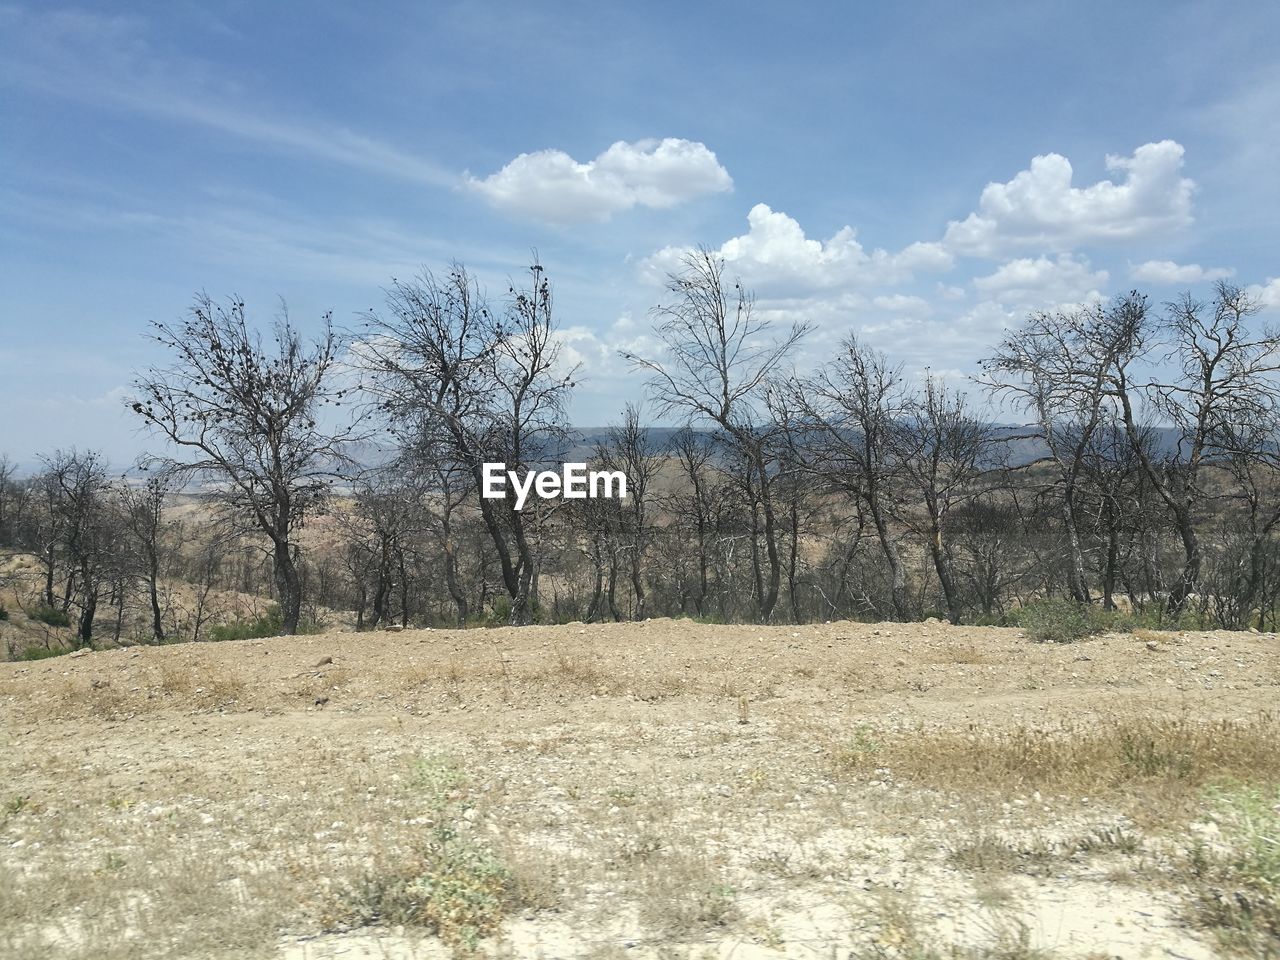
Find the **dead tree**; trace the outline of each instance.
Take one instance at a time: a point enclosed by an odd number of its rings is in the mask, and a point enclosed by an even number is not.
[[[206,481],[209,494],[244,529],[258,530],[269,541],[275,587],[285,634],[296,634],[303,605],[297,530],[327,502],[332,483],[349,463],[348,448],[358,439],[354,420],[344,419],[338,410],[351,389],[340,384],[337,366],[343,343],[325,315],[319,337],[308,344],[283,313],[271,327],[271,346],[247,323],[244,303],[236,298],[220,304],[203,294],[198,297],[187,319],[178,324],[154,323],[154,338],[174,359],[168,368],[153,368],[135,379],[131,409],[174,448],[174,456],[156,459],[161,469]]]
[[[625,501],[617,504],[614,518],[618,542],[614,548],[626,554],[628,575],[634,598],[632,617],[639,620],[646,616],[645,562],[651,539],[653,483],[662,462],[662,456],[641,424],[639,409],[629,403],[624,410],[623,424],[610,428],[606,442],[597,445],[596,458],[604,470],[621,470],[628,479],[628,495]]]
[[[1130,367],[1117,364],[1113,369],[1113,387],[1144,472],[1172,518],[1183,547],[1183,568],[1167,599],[1169,612],[1178,615],[1200,583],[1203,557],[1196,519],[1208,495],[1203,483],[1206,468],[1240,425],[1262,417],[1273,402],[1275,373],[1280,370],[1280,334],[1267,328],[1255,333],[1248,329],[1248,320],[1260,307],[1242,288],[1220,280],[1212,302],[1199,301],[1187,294],[1169,305],[1156,333],[1167,352],[1166,360],[1181,376],[1167,380],[1158,375],[1135,384]],[[1176,437],[1170,448],[1164,450],[1138,442],[1143,426],[1139,418],[1143,402],[1157,418],[1171,424]],[[1145,301],[1133,296],[1121,304],[1123,317],[1134,329],[1145,322]]]
[[[1124,336],[1125,325],[1115,317],[1116,307],[1096,304],[1065,311],[1033,313],[1020,328],[1007,334],[992,357],[983,361],[984,383],[993,393],[1008,400],[1020,414],[1032,416],[1045,449],[1045,459],[1052,463],[1068,553],[1068,586],[1073,599],[1083,603],[1091,600],[1079,522],[1081,476],[1087,451],[1109,408],[1109,376],[1115,363],[1128,361],[1135,346],[1132,336]]]
[[[117,549],[120,527],[106,464],[100,453],[92,451],[81,453],[74,450],[68,452],[59,451],[45,459],[45,482],[51,498],[51,508],[58,517],[56,527],[68,571],[63,602],[64,611],[74,602],[78,609],[76,639],[78,646],[92,646],[95,620],[103,585],[111,581],[119,554]]]
[[[565,436],[564,410],[577,370],[562,368],[553,313],[552,287],[540,263],[531,266],[529,288],[510,287],[505,311],[492,312],[472,275],[456,263],[442,280],[427,272],[411,282],[394,281],[387,293],[386,313],[368,313],[360,352],[381,412],[393,426],[400,421],[428,422],[447,448],[447,457],[469,471],[476,490],[483,486],[482,469],[484,462],[504,462],[509,470],[523,470],[555,453]],[[529,525],[511,497],[501,500],[479,499],[479,510],[498,556],[502,580],[511,604],[510,623],[527,624],[537,562]]]
[[[677,543],[674,552],[684,555],[682,532],[686,537],[691,534],[696,572],[691,589],[686,579],[682,584],[680,606],[683,613],[691,600],[698,616],[706,615],[705,604],[709,594],[709,572],[713,564],[712,545],[715,536],[719,485],[714,470],[714,444],[711,438],[703,436],[686,427],[673,434],[666,447],[667,456],[675,462],[681,486],[662,498],[661,503],[674,520],[671,536]]]
[[[946,535],[951,509],[975,496],[975,482],[982,471],[984,453],[990,442],[988,430],[968,413],[965,395],[954,391],[932,376],[925,380],[923,394],[915,399],[906,418],[895,426],[895,446],[901,459],[900,470],[907,489],[898,505],[898,518],[926,542],[928,553],[939,582],[950,622],[961,622],[962,606],[955,579],[950,545]]]
[[[666,349],[663,357],[644,357],[628,352],[621,353],[634,367],[650,374],[649,391],[659,414],[678,414],[689,424],[703,423],[717,427],[748,475],[739,478],[761,514],[761,533],[767,560],[767,572],[756,594],[757,613],[762,622],[771,619],[780,592],[782,569],[778,521],[773,487],[779,426],[768,419],[767,394],[790,353],[807,332],[806,324],[796,323],[778,337],[773,334],[770,322],[754,315],[754,297],[739,282],[727,283],[724,260],[704,248],[685,257],[683,270],[668,277],[668,301],[655,308],[656,334]]]
[[[160,600],[162,578],[168,552],[168,525],[165,518],[166,506],[177,482],[173,474],[152,472],[141,486],[132,486],[127,482],[122,483],[120,492],[125,530],[138,561],[138,571],[146,587],[150,610],[152,640],[157,643],[165,642],[163,609]]]
[[[800,443],[801,457],[807,468],[833,488],[854,499],[856,506],[869,515],[890,575],[891,604],[896,619],[910,619],[906,572],[896,537],[889,527],[889,497],[898,465],[893,433],[910,409],[900,367],[892,367],[885,356],[864,346],[851,335],[833,360],[815,376],[793,383],[794,401],[804,413]]]

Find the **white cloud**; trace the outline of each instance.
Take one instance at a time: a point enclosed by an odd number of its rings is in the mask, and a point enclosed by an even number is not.
[[[599,332],[581,324],[565,327],[554,331],[553,338],[559,349],[558,368],[560,373],[566,373],[575,366],[580,367],[577,381],[608,383],[628,376],[631,368],[619,353],[623,352],[649,357],[660,356],[664,350],[664,344],[647,329],[639,330],[629,314],[623,314],[604,331]]]
[[[500,170],[482,180],[467,174],[466,185],[485,196],[493,206],[509,214],[554,223],[576,223],[608,220],[613,214],[638,206],[669,208],[704,194],[732,190],[732,177],[705,144],[682,139],[668,138],[615,143],[593,160],[581,164],[559,149],[520,154]]]
[[[872,302],[874,306],[882,310],[902,314],[923,315],[931,312],[931,305],[924,299],[918,296],[902,294],[875,296]]]
[[[1280,277],[1268,278],[1265,284],[1254,284],[1247,287],[1247,293],[1257,300],[1264,310],[1280,310]]]
[[[1055,260],[1047,257],[1014,259],[1002,265],[993,274],[974,278],[972,284],[977,291],[1002,304],[1025,306],[1035,309],[1047,309],[1057,305],[1101,298],[1099,289],[1105,287],[1110,277],[1106,270],[1092,271],[1087,260],[1076,259],[1070,255],[1060,255]]]
[[[1069,159],[1056,153],[1036,157],[1026,169],[1006,183],[989,183],[982,193],[978,209],[962,221],[950,221],[943,242],[956,253],[990,257],[1015,249],[1066,251],[1084,243],[1132,239],[1188,225],[1192,221],[1191,204],[1195,183],[1181,175],[1184,147],[1170,139],[1140,146],[1131,157],[1107,156],[1106,166],[1120,181],[1103,180],[1086,187],[1072,186],[1073,172]]]
[[[1234,275],[1235,270],[1227,268],[1204,268],[1197,264],[1180,265],[1170,260],[1151,260],[1132,267],[1130,271],[1131,278],[1138,281],[1160,284],[1189,284],[1228,278]]]
[[[748,212],[749,232],[729,239],[716,251],[747,284],[772,297],[870,284],[889,284],[909,279],[915,271],[946,271],[953,264],[952,256],[937,243],[913,243],[895,254],[878,248],[868,253],[858,240],[854,229],[846,225],[825,241],[808,238],[797,220],[760,202]],[[644,261],[644,267],[656,277],[677,271],[689,248],[666,247]]]

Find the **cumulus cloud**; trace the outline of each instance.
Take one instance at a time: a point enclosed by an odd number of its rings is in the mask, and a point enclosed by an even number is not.
[[[786,214],[760,202],[748,212],[748,233],[728,239],[716,252],[750,285],[776,297],[867,284],[888,284],[908,279],[917,271],[947,271],[954,260],[940,244],[916,242],[894,254],[880,248],[868,252],[857,239],[855,229],[846,225],[826,241],[807,237],[799,222]],[[678,270],[688,248],[666,247],[644,261],[644,267],[657,277]]]
[[[1247,293],[1257,300],[1261,307],[1265,310],[1280,310],[1280,277],[1270,278],[1263,284],[1252,284],[1247,289]]]
[[[963,220],[949,222],[944,241],[948,249],[958,253],[987,257],[1018,249],[1066,251],[1084,243],[1134,239],[1190,224],[1194,182],[1182,175],[1184,148],[1175,141],[1165,140],[1140,146],[1131,157],[1107,156],[1106,167],[1117,179],[1106,179],[1085,187],[1073,186],[1073,169],[1068,158],[1055,153],[1035,157],[1028,168],[1006,183],[989,183],[982,193],[978,209]]]
[[[1003,264],[992,274],[974,278],[972,284],[977,291],[1002,304],[1027,304],[1041,306],[1078,302],[1100,298],[1099,289],[1105,287],[1110,277],[1106,270],[1092,270],[1087,260],[1077,259],[1069,255],[1061,255],[1056,258],[1043,257],[1014,259]]]
[[[918,296],[902,294],[875,296],[872,302],[874,306],[882,310],[898,313],[920,315],[930,313],[932,308],[928,301]]]
[[[1197,264],[1180,265],[1170,260],[1151,260],[1132,267],[1130,271],[1132,279],[1137,281],[1168,285],[1179,284],[1189,284],[1228,278],[1234,275],[1235,271],[1229,268],[1204,268]]]
[[[664,345],[647,327],[639,328],[628,312],[619,316],[605,331],[598,331],[583,325],[574,325],[556,330],[552,336],[559,349],[557,372],[563,375],[578,367],[578,380],[608,382],[628,376],[631,367],[619,356],[622,352],[644,356],[660,356],[664,351]]]
[[[732,190],[732,179],[711,150],[702,143],[681,139],[643,140],[632,143],[618,141],[594,159],[582,164],[563,151],[553,149],[521,154],[484,180],[467,174],[466,186],[484,196],[495,208],[520,217],[562,224],[606,221],[615,214],[637,206],[669,208],[705,194]]]

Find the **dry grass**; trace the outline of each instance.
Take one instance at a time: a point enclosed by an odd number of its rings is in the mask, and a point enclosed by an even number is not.
[[[1236,784],[1212,791],[1208,817],[1218,829],[1222,840],[1217,846],[1197,840],[1186,849],[1184,880],[1191,893],[1191,917],[1214,932],[1225,954],[1243,957],[1280,957],[1280,788],[1261,789]]]
[[[1000,794],[1031,790],[1083,795],[1133,790],[1163,796],[1197,789],[1208,783],[1229,778],[1280,780],[1280,722],[1275,714],[1263,712],[1242,721],[1202,721],[1186,716],[1172,718],[1131,713],[1098,717],[1089,722],[1070,721],[1047,727],[1020,724],[1009,729],[973,727],[965,730],[929,729],[883,734],[861,730],[830,748],[831,763],[837,774],[859,776],[886,769],[896,777],[936,788]]]
[[[1280,778],[1277,719],[1269,714],[1280,658],[1268,639],[1188,634],[1176,651],[1148,652],[1131,637],[1104,637],[1068,647],[1029,644],[1014,631],[837,624],[779,630],[654,624],[318,637],[125,651],[0,668],[0,785],[0,859],[0,955],[7,958],[290,957],[327,944],[355,960],[382,956],[345,937],[367,936],[485,955],[662,958],[767,946],[784,955],[920,960],[1046,957],[1038,931],[1072,929],[1086,952],[1132,933],[1186,954],[1202,933],[1242,956],[1263,956],[1275,943],[1271,808]],[[1098,916],[1099,879],[1130,911]],[[1073,895],[1084,916],[1045,912]],[[1217,833],[1187,830],[1208,817]]]

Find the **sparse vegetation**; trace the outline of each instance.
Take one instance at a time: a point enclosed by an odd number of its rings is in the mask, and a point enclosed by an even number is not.
[[[1208,821],[1217,827],[1222,841],[1214,845],[1201,839],[1188,850],[1194,918],[1213,931],[1226,951],[1238,957],[1280,957],[1280,790],[1273,781],[1266,787],[1241,785],[1221,786],[1209,792]]]
[[[1014,625],[1022,626],[1029,638],[1039,643],[1070,643],[1101,633],[1104,628],[1089,606],[1075,601],[1062,599],[1036,600],[1020,609],[1010,618]]]
[[[214,625],[208,630],[209,640],[220,642],[276,636],[282,632],[283,618],[278,604],[271,604],[263,614],[255,618]]]
[[[70,623],[70,618],[66,611],[50,605],[37,605],[26,612],[29,619],[54,627],[68,627]]]
[[[70,652],[69,649],[52,647],[33,646],[29,646],[19,654],[17,659],[21,661],[32,661],[46,659],[62,655]]]
[[[383,863],[338,893],[335,910],[342,929],[383,923],[419,927],[436,935],[447,944],[470,951],[475,949],[482,939],[493,935],[514,901],[515,885],[511,873],[493,856],[473,842],[459,836],[454,828],[446,824],[434,826],[420,847],[395,863]]]
[[[875,740],[840,741],[830,748],[834,769],[847,775],[868,776],[880,771],[935,787],[1006,793],[1021,790],[1051,790],[1084,793],[1097,790],[1138,789],[1163,793],[1193,790],[1225,777],[1280,778],[1280,753],[1273,749],[1280,727],[1273,714],[1263,713],[1237,721],[1210,721],[1131,714],[1062,721],[1052,726],[1017,725],[1011,728],[925,729],[882,736]]]
[[[1095,950],[1148,941],[1190,956],[1199,936],[1221,941],[1225,955],[1265,956],[1272,864],[1267,860],[1280,770],[1271,702],[1280,649],[1250,634],[1187,635],[1153,653],[1131,635],[1101,634],[1086,647],[1028,644],[1014,629],[843,623],[771,630],[650,619],[646,624],[312,636],[84,654],[52,666],[9,664],[0,669],[0,707],[13,748],[0,753],[0,779],[20,784],[0,806],[0,953],[28,958],[301,957],[301,949],[395,954],[419,937],[459,954],[590,956],[589,942],[647,960],[747,942],[835,949],[858,958],[1021,958],[1051,956],[1066,936]],[[95,953],[75,940],[90,915]],[[1099,906],[1101,877],[1117,907]]]
[[[5,579],[34,622],[75,633],[76,647],[305,632],[308,619],[365,629],[691,617],[693,622],[926,620],[1019,625],[1034,642],[1068,643],[1114,629],[1275,629],[1280,618],[1280,461],[1269,439],[1280,427],[1272,374],[1280,337],[1252,320],[1258,306],[1247,288],[1219,282],[1211,302],[1180,298],[1157,311],[1137,292],[1070,310],[1034,313],[995,346],[976,382],[1033,421],[1023,430],[986,423],[958,383],[906,377],[899,365],[854,336],[804,377],[783,374],[808,329],[804,321],[754,313],[752,292],[712,250],[688,255],[653,313],[666,356],[626,355],[648,382],[653,410],[690,419],[678,432],[645,427],[642,408],[628,406],[616,428],[576,433],[564,420],[575,374],[561,363],[551,285],[540,263],[500,310],[489,305],[465,266],[394,283],[359,335],[359,387],[336,382],[333,363],[347,341],[324,320],[313,343],[282,316],[270,349],[251,328],[244,303],[199,297],[185,323],[154,328],[176,363],[140,376],[131,408],[184,459],[144,458],[133,478],[114,480],[98,451],[54,451],[32,478],[2,471],[0,501],[8,505],[0,545],[22,559]],[[592,466],[625,471],[632,487],[628,500],[532,501],[525,510],[479,496],[482,465],[521,451],[515,471],[581,447]],[[362,435],[386,431],[376,470],[350,459]],[[1152,378],[1155,355],[1183,364],[1187,387]],[[294,445],[283,460],[258,455],[279,441]],[[253,419],[256,408],[275,411],[270,429]],[[248,357],[245,369],[225,366],[229,355]],[[241,399],[222,410],[219,389]],[[247,435],[261,444],[214,443]],[[269,596],[279,613],[258,613]]]

